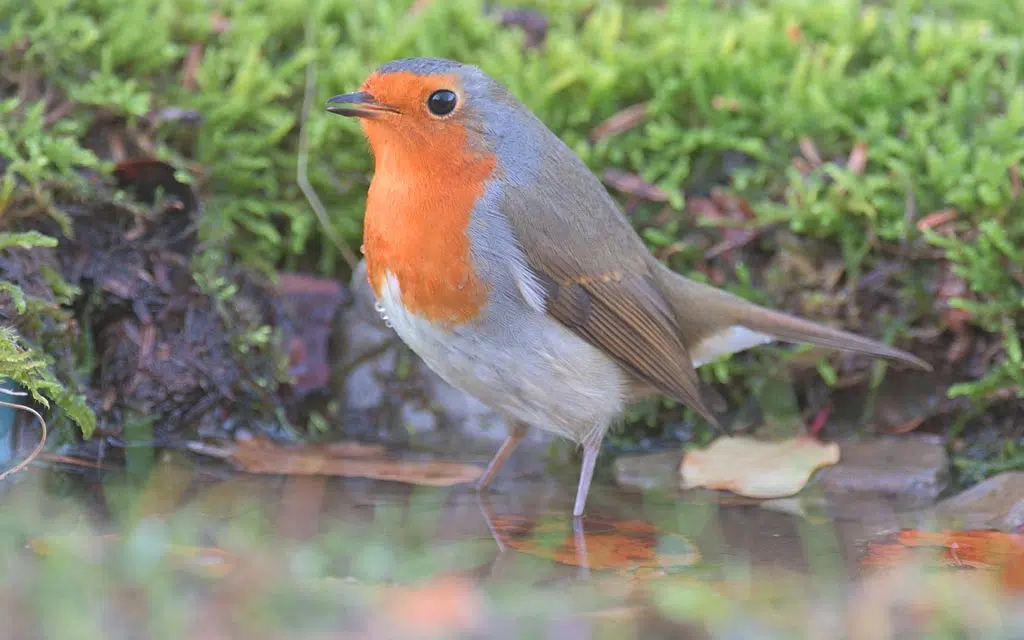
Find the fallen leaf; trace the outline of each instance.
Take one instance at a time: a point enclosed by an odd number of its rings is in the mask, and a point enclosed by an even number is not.
[[[567,515],[546,515],[536,519],[515,515],[503,515],[492,518],[490,522],[493,533],[501,544],[520,552],[565,564],[598,570],[643,567],[690,566],[698,562],[701,556],[695,544],[685,537],[658,529],[645,521],[616,519],[597,515],[587,515],[580,522],[581,531],[574,529],[574,519]]]
[[[629,131],[643,122],[647,114],[647,102],[630,106],[616,113],[595,127],[590,134],[590,140],[594,142]]]
[[[954,209],[944,209],[933,212],[926,215],[916,222],[916,228],[921,231],[927,229],[931,229],[945,225],[958,218],[958,211]]]
[[[182,73],[182,87],[188,91],[195,91],[197,88],[197,73],[202,63],[204,52],[204,48],[201,43],[195,42],[190,45],[187,52],[183,66]]]
[[[735,98],[717,95],[713,97],[711,105],[713,109],[733,112],[737,112],[739,109],[739,101]]]
[[[423,12],[426,8],[432,4],[433,0],[414,0],[413,2],[407,11],[406,16],[413,17]]]
[[[698,219],[723,217],[725,214],[713,199],[702,197],[692,197],[686,199],[686,211],[694,215]]]
[[[722,189],[714,188],[710,195],[711,200],[715,203],[720,211],[728,218],[739,220],[752,220],[756,217],[752,206],[747,200],[737,195],[728,192]]]
[[[805,159],[809,162],[812,167],[820,167],[823,163],[821,156],[815,144],[810,138],[802,137],[798,142],[801,153]]]
[[[704,257],[709,260],[720,255],[727,253],[745,246],[760,234],[761,229],[743,228],[727,228],[725,231],[725,239],[712,247],[705,251]]]
[[[248,473],[276,475],[321,475],[347,477],[358,477],[427,486],[448,486],[475,481],[484,471],[475,465],[442,461],[424,461],[375,458],[364,455],[355,458],[340,456],[332,448],[316,445],[282,446],[267,439],[254,437],[220,445],[213,445],[202,442],[189,442],[188,448],[197,453],[227,460],[240,470]]]
[[[667,202],[669,198],[668,194],[658,187],[647,182],[637,174],[614,169],[605,169],[601,176],[604,182],[618,191],[650,201],[659,202]]]
[[[982,529],[953,530],[934,532],[911,529],[905,529],[883,539],[870,543],[860,562],[861,568],[871,570],[895,568],[915,563],[947,569],[966,569],[990,571],[996,573],[1005,588],[1015,590],[1024,589],[1024,534]]]
[[[868,149],[866,144],[862,142],[856,143],[851,151],[847,161],[847,168],[855,175],[863,175],[866,168],[868,156]]]
[[[231,26],[230,20],[222,14],[218,12],[213,12],[210,16],[210,22],[213,32],[219,35],[227,32]]]
[[[719,490],[727,490],[740,495],[757,498],[778,498],[796,494],[805,486],[813,472],[819,468],[836,464],[840,457],[840,446],[835,443],[822,443],[812,438],[802,437],[773,442],[762,441],[747,437],[720,437],[704,450],[689,451],[684,455],[680,469],[683,487],[687,489],[700,487]]]

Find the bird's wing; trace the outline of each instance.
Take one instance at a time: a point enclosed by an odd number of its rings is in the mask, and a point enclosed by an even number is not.
[[[596,186],[600,193],[574,193],[558,182],[558,193],[553,193],[540,189],[512,188],[505,190],[502,207],[530,267],[544,288],[546,312],[578,335],[603,351],[634,376],[661,392],[686,404],[715,425],[716,419],[706,406],[701,395],[699,378],[684,344],[675,314],[667,302],[651,269],[649,252],[623,215],[595,178],[592,185],[582,184],[582,188]],[[596,200],[596,206],[576,211],[574,216],[553,207],[576,206]]]

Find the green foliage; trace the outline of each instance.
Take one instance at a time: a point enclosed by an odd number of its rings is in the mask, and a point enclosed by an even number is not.
[[[419,55],[454,57],[478,64],[507,85],[596,171],[608,167],[631,171],[671,194],[673,207],[682,208],[686,194],[723,183],[752,204],[759,224],[778,223],[826,248],[838,247],[851,280],[878,263],[880,241],[936,247],[967,285],[967,293],[955,301],[979,328],[1002,336],[1006,348],[984,378],[952,389],[981,402],[1005,386],[1020,390],[1019,334],[1024,296],[1024,202],[1013,180],[1024,157],[1024,57],[1019,36],[1024,4],[1020,0],[776,1],[673,0],[649,7],[645,3],[530,0],[551,22],[542,48],[526,49],[521,30],[501,28],[485,0],[437,2],[410,16],[411,0],[39,0],[0,0],[1,47],[19,52],[20,68],[35,70],[81,107],[46,128],[42,106],[2,102],[3,115],[23,114],[0,128],[0,156],[8,159],[0,202],[11,196],[13,177],[31,184],[98,164],[94,155],[76,144],[95,113],[106,112],[136,123],[150,111],[166,107],[195,108],[204,120],[191,149],[170,129],[158,132],[159,154],[183,167],[182,155],[192,155],[204,169],[202,238],[215,248],[197,256],[198,271],[218,265],[223,247],[262,269],[316,267],[323,273],[339,274],[338,260],[297,184],[299,130],[308,140],[309,179],[326,206],[339,236],[356,248],[371,160],[357,123],[323,113],[325,98],[357,87],[374,66],[397,57]],[[586,137],[595,124],[640,100],[648,103],[648,116],[641,127],[595,143]],[[919,301],[935,265],[907,263],[903,294]],[[703,375],[753,389],[743,364],[725,361],[708,367]],[[929,299],[908,308],[893,326],[934,325],[939,317]],[[917,230],[917,218],[940,209],[954,209],[959,216],[943,234]],[[686,224],[675,221],[643,230],[652,247],[674,245]],[[825,162],[805,176],[792,165],[802,140],[811,141]],[[670,259],[676,269],[689,270],[700,252],[684,250]],[[844,162],[857,143],[868,151],[863,171]],[[753,290],[744,283],[730,287],[746,296]],[[197,67],[185,63],[192,51],[199,51]],[[835,371],[823,365],[822,377],[835,378]]]
[[[13,380],[29,391],[34,400],[47,408],[51,408],[51,402],[81,429],[83,436],[88,438],[96,428],[96,417],[86,403],[84,396],[74,392],[54,374],[54,359],[45,355],[41,349],[27,343],[14,327],[0,325],[0,377]],[[0,298],[9,296],[13,311],[20,315],[34,315],[36,321],[28,320],[27,325],[40,325],[44,317],[59,319],[65,315],[59,309],[59,305],[69,303],[79,292],[69,285],[45,264],[40,271],[49,288],[52,300],[26,294],[19,286],[11,282],[0,282]],[[0,251],[13,247],[21,249],[51,248],[57,245],[56,239],[34,231],[16,233],[12,232],[0,233]]]
[[[35,247],[53,247],[57,246],[57,240],[36,231],[30,231],[26,232],[6,233],[0,233],[0,250],[15,246],[25,249],[29,249]]]
[[[34,400],[49,409],[51,405],[51,401],[79,426],[85,439],[90,437],[96,426],[96,419],[83,396],[69,392],[66,386],[56,379],[52,371],[51,364],[44,355],[33,349],[25,348],[17,332],[10,327],[0,326],[0,378],[8,378],[16,382],[28,391]]]

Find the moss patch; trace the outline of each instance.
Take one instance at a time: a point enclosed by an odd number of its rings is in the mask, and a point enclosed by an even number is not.
[[[851,0],[720,3],[688,0],[660,3],[522,2],[547,17],[546,38],[532,48],[523,29],[501,25],[500,12],[479,0],[431,3],[412,13],[412,3],[387,0],[130,0],[0,0],[0,97],[0,207],[7,232],[24,230],[19,220],[48,214],[70,233],[66,206],[55,206],[54,191],[90,189],[88,180],[107,181],[118,154],[155,156],[169,162],[198,189],[203,204],[194,269],[202,283],[230,260],[268,272],[288,268],[344,278],[347,270],[298,185],[300,164],[329,212],[336,236],[357,248],[371,160],[356,124],[322,113],[325,98],[354,88],[378,63],[411,54],[453,57],[477,63],[506,84],[599,173],[611,170],[633,174],[665,198],[621,196],[650,247],[677,269],[757,300],[898,342],[937,363],[960,420],[951,436],[987,429],[1024,395],[1019,327],[1024,325],[1024,220],[1020,163],[1024,155],[1024,60],[1019,37],[1022,6],[1005,0],[864,3]],[[876,389],[886,368],[837,355],[809,364],[797,353],[761,349],[702,369],[741,413],[785,359],[793,373],[792,391],[812,410],[831,387],[865,374]],[[638,411],[624,444],[675,429],[692,436],[676,408],[659,403]],[[641,101],[648,105],[637,127],[593,142],[591,132],[602,121]],[[1000,437],[1020,441],[1019,426]]]

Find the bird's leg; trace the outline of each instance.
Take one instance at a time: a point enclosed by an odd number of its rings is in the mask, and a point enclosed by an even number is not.
[[[482,477],[478,482],[477,487],[477,491],[484,491],[489,487],[493,480],[508,458],[526,435],[528,429],[527,425],[519,421],[515,421],[510,424],[508,428],[508,436],[490,462]]]
[[[600,449],[600,438],[595,442],[590,442],[583,445],[583,457],[573,515],[575,517],[582,516],[587,498],[596,462]]]

